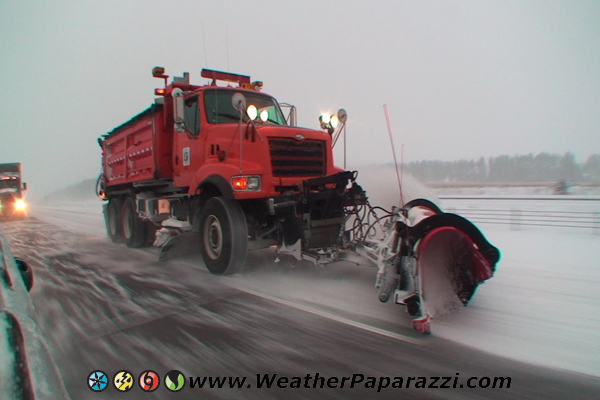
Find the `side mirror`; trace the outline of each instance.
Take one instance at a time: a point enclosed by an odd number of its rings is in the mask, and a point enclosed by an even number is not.
[[[173,101],[173,105],[174,109],[173,111],[175,127],[175,130],[179,133],[185,132],[184,121],[185,114],[184,113],[184,92],[180,88],[176,88],[172,91]]]
[[[279,103],[280,107],[285,108],[289,108],[289,113],[287,117],[286,118],[286,122],[287,122],[289,126],[296,127],[297,125],[297,111],[296,107],[288,103]]]
[[[291,106],[293,107],[290,107],[290,111],[288,116],[289,124],[290,126],[295,127],[297,126],[297,110],[295,106]]]
[[[243,113],[246,109],[247,102],[245,96],[241,93],[237,92],[239,93],[235,93],[232,97],[232,104],[234,108],[238,111]]]
[[[27,190],[27,184],[28,183],[24,182],[22,184],[22,190]]]

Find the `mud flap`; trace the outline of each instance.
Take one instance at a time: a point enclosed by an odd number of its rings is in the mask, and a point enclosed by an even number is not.
[[[162,262],[178,257],[195,254],[200,254],[199,245],[200,247],[200,233],[188,231],[188,232],[176,234],[170,237],[166,243],[160,248],[159,257],[159,261]]]

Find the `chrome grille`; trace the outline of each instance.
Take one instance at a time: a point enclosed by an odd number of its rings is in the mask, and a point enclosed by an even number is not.
[[[325,157],[325,142],[317,140],[306,140],[298,141],[291,139],[282,138],[269,140],[273,176],[278,177],[309,176],[320,176],[325,175],[326,166]]]

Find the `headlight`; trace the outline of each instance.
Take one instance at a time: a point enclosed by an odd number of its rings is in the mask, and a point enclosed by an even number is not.
[[[248,116],[251,120],[255,120],[256,119],[258,115],[258,111],[257,107],[253,105],[249,105],[247,108],[247,114]]]
[[[264,109],[260,112],[260,117],[261,121],[266,122],[268,120],[269,116],[268,110]]]
[[[252,176],[248,177],[248,190],[252,190],[256,191],[260,190],[260,177],[258,176]]]
[[[319,117],[320,125],[321,129],[326,130],[329,134],[333,134],[336,129],[341,125],[339,124],[345,124],[347,118],[347,114],[344,109],[340,109],[337,114],[332,115],[328,113],[324,113]],[[339,132],[335,135],[338,136]]]
[[[17,200],[15,203],[15,207],[17,210],[21,210],[25,209],[26,205],[24,201],[22,200]]]
[[[255,175],[253,176],[235,176],[231,178],[231,182],[232,188],[236,191],[259,191],[261,188],[260,180],[260,176]]]
[[[337,115],[333,115],[331,118],[329,124],[330,122],[331,127],[335,129],[339,124],[339,119]]]

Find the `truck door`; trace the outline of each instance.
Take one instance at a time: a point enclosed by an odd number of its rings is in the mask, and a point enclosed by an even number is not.
[[[200,96],[194,95],[185,99],[184,104],[184,119],[183,124],[179,126],[175,125],[174,140],[173,159],[174,171],[174,185],[178,187],[188,187],[196,172],[204,162],[204,150],[205,140],[202,127],[202,113],[200,108],[201,104],[199,100]]]

